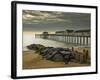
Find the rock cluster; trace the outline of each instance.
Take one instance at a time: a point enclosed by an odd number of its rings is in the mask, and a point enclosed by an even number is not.
[[[42,45],[38,44],[32,44],[26,47],[31,50],[36,50],[34,51],[39,52],[40,56],[41,54],[43,59],[45,58],[45,59],[54,61],[58,62],[62,61],[65,62],[66,65],[71,59],[72,57],[72,51],[68,48],[64,48],[56,47],[58,48],[50,47],[46,47]]]

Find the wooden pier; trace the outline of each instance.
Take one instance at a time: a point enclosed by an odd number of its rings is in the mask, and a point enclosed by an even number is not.
[[[90,45],[91,42],[90,35],[75,35],[77,34],[69,35],[65,35],[51,34],[46,34],[48,35],[40,34],[36,34],[35,36],[36,38],[40,38],[52,40],[64,42],[70,44],[83,45],[88,45],[86,46]]]

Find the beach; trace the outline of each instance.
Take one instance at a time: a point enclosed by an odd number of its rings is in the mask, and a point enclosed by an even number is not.
[[[30,50],[26,50],[28,51],[23,51],[23,59],[22,57],[23,61],[22,59],[23,63],[23,69],[35,69],[48,68],[55,68],[68,67],[79,67],[90,66],[90,64],[85,63],[81,64],[76,62],[71,61],[67,64],[66,64],[63,62],[56,62],[48,60],[47,60],[44,58],[43,60],[42,56],[35,52],[36,51]],[[89,54],[90,52],[90,48],[76,48],[78,49],[74,49],[81,52],[83,51],[83,49],[89,50]]]

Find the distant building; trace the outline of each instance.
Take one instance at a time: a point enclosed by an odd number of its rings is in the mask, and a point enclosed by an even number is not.
[[[43,32],[42,35],[43,39],[48,39],[48,32]]]
[[[74,35],[74,30],[69,30],[68,28],[65,32],[66,35]]]
[[[78,35],[89,35],[90,37],[90,30],[78,30],[74,32]]]
[[[65,31],[56,31],[55,34],[58,35],[64,35],[65,33]]]

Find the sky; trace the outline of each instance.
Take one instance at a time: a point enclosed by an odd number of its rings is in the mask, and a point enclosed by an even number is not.
[[[91,24],[90,26],[91,15],[88,13],[75,13],[65,12],[61,12],[45,11],[41,11],[27,10],[23,10],[22,18],[23,26],[23,31],[30,32],[39,32],[37,33],[46,31],[50,32],[63,31],[64,31],[68,29],[78,30],[85,29],[90,29]]]

